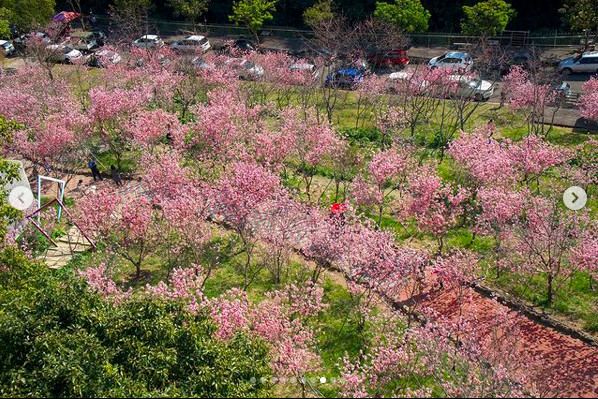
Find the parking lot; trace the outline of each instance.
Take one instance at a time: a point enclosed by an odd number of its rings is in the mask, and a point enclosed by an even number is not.
[[[554,82],[566,82],[570,88],[569,100],[566,105],[557,115],[557,123],[566,126],[575,126],[578,122],[578,116],[576,108],[576,101],[582,90],[582,85],[592,76],[588,74],[559,75],[556,68],[548,65],[553,65],[560,60],[571,56],[576,49],[568,46],[544,50],[541,56],[548,74],[554,74]],[[427,67],[428,60],[451,50],[446,47],[410,47],[407,53],[411,63],[404,69],[408,72]],[[306,47],[306,40],[297,37],[287,38],[270,36],[263,39],[259,46],[266,51],[275,51],[294,52]],[[501,98],[502,82],[495,77],[482,76],[480,77],[487,80],[494,84],[494,91],[492,95],[487,101],[491,103],[500,103]],[[3,68],[13,68],[17,69],[25,65],[25,60],[21,54],[16,56],[6,57],[2,62]],[[209,39],[212,50],[222,48],[226,41],[238,38],[238,36],[210,36]],[[179,34],[160,36],[166,46],[170,46],[173,42],[184,39],[186,35]],[[387,76],[396,69],[372,68],[373,73],[383,76]],[[116,38],[109,38],[108,42],[114,42]]]

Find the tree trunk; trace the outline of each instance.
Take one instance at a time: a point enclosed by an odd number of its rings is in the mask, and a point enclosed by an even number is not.
[[[553,276],[552,274],[548,274],[547,279],[547,300],[549,304],[552,304],[553,300]]]

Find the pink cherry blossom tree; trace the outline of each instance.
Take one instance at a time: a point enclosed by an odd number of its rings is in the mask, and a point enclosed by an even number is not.
[[[280,183],[278,177],[258,166],[247,163],[238,163],[233,165],[229,173],[222,178],[216,188],[213,200],[224,222],[236,232],[241,242],[245,256],[245,260],[241,266],[241,270],[244,278],[244,290],[250,285],[261,269],[252,262],[257,243],[257,239],[252,218],[256,215],[259,207],[271,199],[280,189]]]
[[[423,166],[409,175],[402,207],[403,216],[414,218],[420,231],[432,234],[438,242],[438,254],[442,253],[444,246],[444,240],[449,229],[456,226],[459,219],[464,213],[463,205],[469,197],[470,193],[463,188],[443,181],[430,166]]]
[[[385,208],[388,206],[392,199],[391,197],[405,182],[408,170],[415,165],[411,151],[407,148],[397,148],[395,147],[375,154],[368,166],[368,171],[367,175],[369,179],[362,177],[358,177],[353,184],[353,197],[356,203],[361,206],[373,206],[377,207],[378,219],[378,225],[380,226]]]
[[[598,120],[598,78],[593,77],[583,84],[583,91],[579,101],[580,101],[580,113],[582,117],[592,120]]]
[[[82,198],[78,204],[77,219],[82,229],[96,241],[104,245],[112,252],[119,255],[135,267],[137,279],[141,276],[141,270],[145,260],[155,249],[157,235],[155,219],[153,213],[152,205],[146,197],[122,196],[117,192],[106,189]]]
[[[504,241],[506,247],[511,253],[510,259],[512,269],[523,274],[544,277],[546,285],[546,297],[548,303],[552,303],[556,292],[578,271],[580,266],[584,266],[583,262],[570,262],[570,258],[579,241],[583,235],[584,226],[588,221],[586,214],[577,214],[568,210],[559,209],[555,200],[541,197],[533,197],[527,201],[525,208],[525,217],[518,223],[513,224],[507,233]]]
[[[545,137],[549,134],[552,129],[556,113],[560,107],[560,104],[557,90],[551,82],[546,80],[539,71],[527,71],[519,66],[513,66],[510,71],[503,79],[505,86],[503,87],[510,109],[515,112],[521,112],[527,123],[529,133]],[[551,111],[553,116],[547,117]],[[546,129],[546,125],[551,125],[547,128]]]

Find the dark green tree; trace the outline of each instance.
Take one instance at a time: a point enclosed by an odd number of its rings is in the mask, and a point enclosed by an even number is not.
[[[590,35],[593,31],[594,33],[595,41],[598,41],[598,0],[566,0],[564,6],[559,10],[563,17],[564,21],[575,31],[584,31],[586,36],[586,46]]]
[[[335,16],[333,9],[333,0],[319,0],[312,6],[307,8],[303,13],[303,20],[306,25],[312,27],[326,20],[332,20]]]
[[[189,21],[193,24],[193,30],[196,31],[196,25],[200,18],[207,12],[210,0],[168,0],[168,4],[173,10],[174,15],[182,17]]]
[[[55,11],[55,0],[0,0],[0,9],[4,8],[9,11],[8,16],[9,23],[21,30],[28,30],[44,26],[48,24]],[[0,20],[4,18],[0,15]]]
[[[478,3],[473,6],[463,6],[464,17],[461,23],[462,32],[467,35],[487,37],[495,36],[503,33],[510,21],[516,16],[516,12],[511,5],[503,0],[489,0]]]
[[[425,32],[428,28],[428,23],[431,15],[423,6],[420,0],[395,0],[395,3],[377,2],[374,14],[375,17],[387,22],[395,25],[407,33],[420,32]]]
[[[13,247],[0,252],[0,396],[17,397],[263,397],[269,388],[262,378],[270,379],[267,345],[259,340],[240,333],[228,341],[215,337],[215,328],[210,317],[202,313],[191,315],[182,303],[138,297],[127,300],[116,307],[98,295],[90,293],[85,282],[76,276],[73,271],[56,272],[40,264],[32,263]]]
[[[259,34],[265,22],[270,21],[274,18],[272,13],[276,11],[276,5],[279,0],[239,0],[233,4],[233,12],[229,17],[230,21],[234,22],[237,24],[242,24],[246,26],[254,36],[257,44],[259,45]]]

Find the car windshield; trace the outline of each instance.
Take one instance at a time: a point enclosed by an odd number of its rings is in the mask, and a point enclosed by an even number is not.
[[[581,60],[583,55],[582,56],[581,54],[573,58],[574,63],[575,62],[579,62],[577,61]]]
[[[242,64],[243,68],[244,68],[248,70],[253,69],[255,66],[255,64],[251,62],[246,62]]]
[[[207,43],[208,41],[208,39],[204,37],[205,38],[203,38],[199,41],[199,45],[200,44],[202,45]]]
[[[476,88],[481,86],[482,84],[482,80],[478,79],[473,79],[468,83],[471,88]]]

